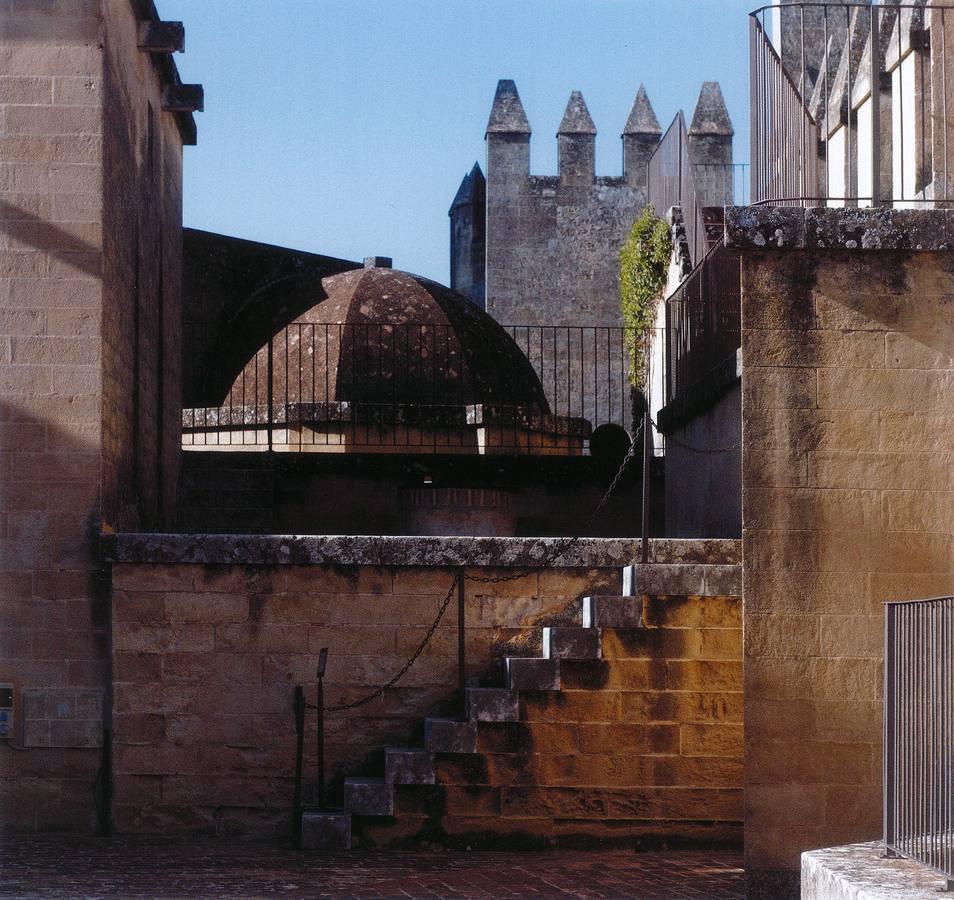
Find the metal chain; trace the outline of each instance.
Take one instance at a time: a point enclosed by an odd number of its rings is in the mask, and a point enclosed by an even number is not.
[[[483,584],[496,584],[520,579],[548,565],[582,539],[582,534],[565,539],[549,549],[542,560],[532,567],[518,572],[500,576],[480,576],[457,573],[440,606],[436,617],[412,655],[400,670],[385,683],[368,694],[352,702],[325,707],[326,712],[338,712],[360,707],[373,701],[398,682],[424,652],[446,612],[460,579]],[[587,525],[601,513],[615,491],[630,461],[634,457],[643,425],[642,421],[635,432],[630,446],[609,486],[586,520]],[[307,708],[316,709],[317,705],[305,703]]]
[[[664,435],[666,442],[670,442],[689,451],[701,454],[718,454],[735,451],[741,449],[741,443],[715,448],[703,448],[694,446],[669,435],[665,435],[658,424],[650,418],[651,423],[659,433]]]

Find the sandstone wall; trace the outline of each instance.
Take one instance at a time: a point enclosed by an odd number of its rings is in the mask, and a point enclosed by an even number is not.
[[[168,113],[160,114],[159,77],[136,47],[132,3],[73,0],[41,4],[17,1],[0,8],[0,344],[0,681],[14,683],[17,714],[10,742],[0,741],[0,824],[6,828],[91,828],[96,825],[93,784],[100,761],[108,685],[109,586],[100,566],[95,541],[105,509],[112,522],[114,484],[129,474],[116,461],[129,451],[130,433],[118,428],[117,398],[134,394],[133,353],[120,354],[120,344],[130,344],[130,261],[114,254],[118,232],[129,225],[111,218],[112,198],[137,184],[138,159],[125,168],[113,168],[111,147],[121,124],[137,134],[144,126],[147,99],[156,111],[165,179],[178,181],[178,155]],[[144,193],[155,222],[167,214],[164,275],[157,263],[137,280],[156,309],[159,281],[166,296],[176,291],[177,205],[167,206],[155,190]],[[124,521],[130,528],[139,525],[139,512],[159,509],[160,479],[153,478],[128,500]],[[165,304],[166,352],[161,369],[175,371],[175,301]],[[160,428],[157,403],[145,403],[139,427],[152,435],[153,461],[157,460]],[[164,443],[166,463],[161,475],[168,499],[175,485],[176,436]],[[114,88],[128,64],[143,83],[118,97]],[[144,365],[154,382],[161,362],[154,353]],[[158,320],[143,329],[157,345]],[[175,429],[175,404],[162,420]],[[157,169],[152,187],[164,177]]]
[[[387,680],[416,648],[458,570],[450,559],[496,555],[501,564],[467,568],[478,576],[513,574],[517,559],[506,549],[517,542],[429,539],[326,539],[344,546],[361,545],[390,564],[305,564],[318,555],[294,546],[284,551],[288,564],[274,564],[258,550],[277,538],[238,538],[243,560],[261,560],[253,565],[118,562],[113,565],[113,644],[115,709],[116,823],[122,831],[280,832],[290,827],[294,757],[293,686],[305,683],[312,701],[317,650],[329,646],[326,703],[354,700]],[[603,660],[564,665],[561,693],[522,693],[521,724],[482,726],[478,756],[439,757],[436,790],[399,789],[395,819],[364,823],[363,840],[380,844],[422,837],[452,841],[648,840],[738,840],[741,814],[741,612],[737,598],[671,598],[649,601],[645,631],[603,633]],[[466,584],[468,675],[494,679],[500,656],[538,654],[541,623],[564,621],[580,595],[620,591],[620,566],[602,546],[624,543],[593,540],[554,567],[499,584]],[[328,763],[333,798],[344,773],[380,775],[384,747],[420,743],[424,715],[456,713],[456,619],[454,602],[428,649],[397,686],[367,706],[327,716]],[[156,558],[209,558],[203,547],[214,542],[224,554],[230,539],[169,538]],[[314,780],[314,720],[310,712],[305,778]],[[400,552],[410,564],[396,564],[391,547],[411,547]]]
[[[954,329],[950,313],[954,284],[948,213],[940,211],[796,210],[737,210],[726,227],[730,240],[743,247],[742,288],[743,365],[743,531],[745,634],[746,807],[746,868],[755,888],[780,897],[804,849],[878,838],[881,833],[881,770],[883,601],[951,593],[952,576],[952,453]]]

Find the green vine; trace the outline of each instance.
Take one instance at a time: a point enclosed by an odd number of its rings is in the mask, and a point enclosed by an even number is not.
[[[650,337],[655,319],[656,302],[665,284],[671,253],[670,230],[666,223],[656,217],[652,204],[646,206],[634,223],[629,235],[620,252],[620,266],[619,281],[621,309],[626,327],[625,342],[630,359],[629,381],[637,389],[644,389]]]

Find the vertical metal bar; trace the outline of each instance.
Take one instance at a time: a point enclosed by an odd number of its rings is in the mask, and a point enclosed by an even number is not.
[[[650,486],[651,467],[650,463],[652,450],[649,395],[649,387],[647,383],[644,395],[645,408],[643,418],[643,473],[642,496],[641,547],[641,562],[645,565],[649,560],[649,532],[651,491]]]
[[[317,742],[317,773],[318,777],[317,790],[317,801],[320,809],[325,809],[325,734],[324,711],[323,682],[323,669],[320,668],[316,680]]]
[[[895,808],[896,778],[896,748],[895,744],[896,724],[896,706],[897,702],[895,674],[897,655],[895,643],[896,635],[896,612],[894,604],[885,604],[884,641],[885,652],[884,675],[884,741],[883,808],[884,842],[887,850],[894,844],[896,831]]]
[[[273,375],[274,377],[274,351],[273,347],[274,341],[274,335],[269,340],[267,346],[267,370],[266,374],[267,382],[267,448],[270,453],[273,449],[273,426],[274,390]]]
[[[296,755],[293,806],[293,830],[296,848],[301,846],[302,793],[305,704],[303,686],[297,685],[294,691],[294,708],[296,735]]]
[[[879,8],[874,4],[870,8],[870,81],[871,127],[872,207],[881,206],[881,194],[880,173],[881,167],[880,84],[881,62],[880,41]]]
[[[465,628],[465,568],[460,568],[457,575],[458,613],[458,686],[460,701],[460,721],[466,721],[469,716],[466,686],[466,651]]]

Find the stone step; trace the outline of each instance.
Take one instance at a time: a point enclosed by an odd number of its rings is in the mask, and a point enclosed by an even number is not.
[[[742,587],[742,573],[740,565],[680,564],[637,564],[623,567],[623,596],[720,596],[741,597]]]
[[[410,748],[385,748],[385,777],[388,784],[435,784],[435,774],[433,756],[424,749]]]
[[[345,811],[353,815],[372,816],[393,816],[394,804],[394,787],[382,778],[346,778],[344,784],[344,803]]]
[[[572,627],[543,627],[543,657],[551,659],[596,659],[600,657],[600,635],[598,630],[594,628]]]
[[[596,628],[625,629],[642,627],[643,622],[642,597],[634,596],[595,595],[581,598],[583,628]]]
[[[475,720],[461,721],[444,718],[426,718],[425,723],[425,748],[431,753],[447,753],[470,754],[476,752],[477,734],[477,725]]]
[[[511,691],[525,690],[530,691],[549,691],[560,690],[560,672],[558,659],[515,657],[506,657],[505,662],[508,685]]]
[[[467,695],[469,716],[472,720],[490,722],[519,721],[519,702],[518,695],[509,689],[497,688],[468,688]]]
[[[302,849],[325,851],[349,850],[351,846],[351,818],[349,814],[340,812],[307,811],[302,814],[301,831]]]

